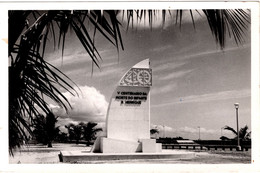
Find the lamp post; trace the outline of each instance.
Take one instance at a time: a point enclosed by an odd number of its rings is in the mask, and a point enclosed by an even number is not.
[[[200,126],[198,126],[199,132],[199,139],[197,140],[200,140]]]
[[[237,139],[238,143],[237,141],[237,148],[239,152],[241,149],[239,137],[239,130],[238,117],[238,113],[239,103],[235,103],[234,105],[236,110],[236,115],[237,129]]]
[[[221,145],[223,145],[223,140],[225,139],[221,138],[223,137],[223,132],[222,132],[224,128],[225,127],[221,127],[221,137],[220,136],[221,141]]]
[[[165,125],[163,125],[163,132],[164,130],[163,136],[165,139]]]
[[[155,138],[158,139],[158,136],[159,131],[157,131],[158,133],[155,133]],[[155,129],[159,130],[158,129],[158,126],[156,124]]]

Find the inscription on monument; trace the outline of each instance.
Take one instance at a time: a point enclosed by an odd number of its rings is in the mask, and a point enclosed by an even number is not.
[[[145,92],[129,92],[121,91],[117,91],[117,95],[115,96],[115,100],[122,102],[119,104],[124,105],[139,105],[143,102],[141,101],[146,101],[147,99],[147,93]]]

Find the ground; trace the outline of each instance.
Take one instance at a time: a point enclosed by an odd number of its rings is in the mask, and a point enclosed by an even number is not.
[[[152,164],[162,163],[171,164],[221,164],[238,163],[247,164],[251,163],[251,150],[247,151],[231,151],[225,150],[227,151],[217,150],[218,151],[213,150],[209,151],[203,150],[204,151],[199,150],[193,151],[195,150],[163,150],[163,152],[194,152],[195,156],[193,158],[177,159],[172,160],[168,159],[162,160],[132,160],[122,161],[124,160],[116,161],[106,161],[84,162],[77,162],[80,163],[103,164],[104,163],[131,163]],[[57,164],[61,163],[62,164],[59,160],[58,154],[63,150],[71,151],[74,150],[78,150],[82,151],[84,150],[89,151],[91,147],[86,147],[86,145],[80,144],[79,145],[73,144],[65,144],[55,143],[52,148],[48,148],[42,145],[29,145],[20,149],[14,152],[14,157],[10,156],[9,161],[10,164],[53,164],[51,163]]]

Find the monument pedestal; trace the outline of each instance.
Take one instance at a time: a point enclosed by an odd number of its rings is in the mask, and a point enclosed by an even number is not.
[[[157,153],[162,151],[162,144],[160,143],[156,143],[156,140],[154,139],[141,139],[140,142],[141,140],[142,148],[142,152],[145,153]]]
[[[134,153],[138,152],[147,153],[154,153],[161,152],[162,150],[162,146],[160,143],[156,143],[156,140],[154,139],[142,139],[137,142],[114,139],[103,137],[97,140],[101,143],[94,145],[91,152],[112,153]],[[100,148],[96,147],[99,146],[100,146]]]
[[[141,152],[142,150],[142,148],[141,143],[137,142],[121,140],[116,139],[106,138],[102,137],[100,142],[101,150],[102,153],[130,153]]]
[[[92,153],[84,151],[62,151],[59,155],[60,160],[61,162],[74,163],[95,163],[102,162],[111,163],[133,162],[140,161],[142,164],[142,160],[143,161],[147,162],[151,160],[156,160],[156,163],[162,163],[166,160],[172,161],[175,160],[194,158],[195,157],[195,153],[186,151],[187,152],[179,151],[168,150],[168,152],[152,153],[143,153],[139,152],[135,153]]]

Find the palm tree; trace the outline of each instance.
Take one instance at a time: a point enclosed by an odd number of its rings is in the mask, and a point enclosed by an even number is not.
[[[76,144],[79,144],[79,142],[82,138],[82,127],[79,123],[78,125],[75,125],[73,129],[75,136]]]
[[[157,138],[157,134],[159,134],[159,130],[157,128],[153,128],[151,129],[150,130],[150,135],[152,135],[156,134],[156,138]]]
[[[60,131],[57,136],[57,141],[61,143],[65,143],[68,142],[68,134],[64,132],[62,132]]]
[[[46,117],[41,114],[34,119],[33,120],[33,125],[34,131],[33,129],[33,134],[38,142],[49,146],[47,147],[52,147],[52,142],[58,135],[60,131],[58,126],[57,128],[56,125],[58,117],[55,117],[53,113],[49,113]]]
[[[246,141],[251,140],[251,132],[252,131],[248,132],[248,127],[246,124],[245,127],[240,128],[239,133],[239,140]],[[223,140],[237,140],[237,138],[238,134],[236,130],[235,131],[232,127],[226,126],[225,125],[224,130],[228,130],[232,132],[234,132],[232,133],[236,136],[233,138],[229,138],[225,136],[221,136],[220,139]]]
[[[68,129],[69,137],[70,141],[75,140],[77,145],[78,143],[79,145],[79,141],[83,139],[85,139],[87,143],[87,146],[89,146],[91,142],[91,141],[96,139],[96,133],[103,130],[101,129],[103,128],[96,128],[94,127],[98,124],[97,123],[91,122],[85,123],[81,122],[76,125],[72,123],[70,123],[64,127]]]
[[[77,124],[79,125],[72,124],[74,123],[70,123],[64,127],[68,129],[69,137],[70,141],[75,140],[76,140],[76,144],[79,144],[79,141],[82,139],[83,131],[82,123]]]
[[[65,129],[66,127],[68,131],[68,136],[70,141],[74,140],[75,138],[75,134],[73,130],[75,125],[72,123],[67,124],[69,125],[65,125]]]
[[[24,140],[27,140],[26,131],[32,134],[29,122],[35,116],[39,116],[41,111],[47,115],[51,111],[46,100],[48,98],[57,103],[67,111],[71,106],[65,96],[61,93],[60,88],[69,92],[73,95],[77,95],[76,90],[72,86],[76,84],[58,69],[44,60],[44,54],[50,37],[53,37],[54,48],[58,42],[58,47],[62,47],[62,57],[66,38],[66,34],[70,28],[75,34],[92,60],[92,63],[99,67],[101,58],[95,44],[95,40],[96,32],[98,32],[107,40],[119,51],[120,47],[124,50],[121,34],[121,24],[118,19],[118,14],[123,11],[117,10],[72,10],[74,11],[64,10],[36,11],[20,11],[9,11],[9,34],[8,38],[9,48],[8,54],[10,62],[9,69],[9,151],[12,155],[12,149],[20,146]],[[232,35],[237,43],[243,42],[243,31],[250,22],[250,16],[249,12],[245,10],[236,9],[234,10],[202,10],[208,21],[209,26],[216,41],[222,49],[225,47],[225,39],[227,34]],[[147,16],[149,19],[149,23],[152,29],[152,20],[158,15],[156,10],[127,10],[126,15],[128,26],[132,22],[139,21]],[[164,23],[167,14],[171,15],[171,11],[162,10],[162,23]],[[176,21],[182,21],[182,16],[183,10],[177,10]],[[194,23],[192,10],[190,10],[191,17]],[[89,28],[93,29],[90,32]]]
[[[41,114],[39,115],[34,119],[33,118],[33,122],[32,126],[33,130],[32,132],[33,134],[33,138],[35,138],[38,143],[43,143],[41,144],[47,145],[46,133],[45,128],[46,120],[44,116],[44,115]]]
[[[152,129],[150,129],[150,133],[151,135],[156,134],[160,133],[159,132],[159,130],[154,128]]]
[[[45,128],[47,136],[47,141],[48,147],[52,147],[52,143],[54,139],[58,136],[59,132],[60,132],[59,127],[56,127],[56,123],[58,122],[58,117],[55,117],[53,113],[51,111],[48,115],[47,113],[46,120],[46,124]]]
[[[9,148],[10,154],[12,154],[12,149],[20,146],[23,140],[28,140],[25,136],[25,130],[32,134],[28,123],[25,118],[31,119],[35,116],[38,116],[40,110],[46,114],[50,113],[51,111],[46,100],[46,96],[67,110],[71,106],[65,96],[61,93],[59,88],[64,89],[74,95],[78,95],[72,85],[76,85],[64,74],[55,67],[44,60],[44,53],[48,38],[52,35],[55,46],[56,42],[56,32],[59,30],[58,45],[62,44],[62,51],[63,53],[66,34],[70,26],[73,29],[83,46],[97,66],[100,56],[95,48],[94,41],[90,36],[86,27],[85,19],[88,19],[89,25],[92,24],[96,31],[97,29],[107,39],[118,48],[118,39],[121,43],[121,38],[119,28],[119,23],[116,17],[116,11],[108,11],[105,18],[100,11],[48,11],[44,12],[30,11],[9,11],[9,59],[10,59],[9,74]],[[29,17],[36,19],[28,26]],[[111,19],[111,25],[107,20]]]
[[[96,139],[96,136],[97,132],[102,131],[102,128],[95,128],[97,125],[98,124],[93,122],[89,122],[86,124],[82,123],[83,131],[83,137],[86,141],[87,142],[86,144],[88,147],[91,143],[91,141]]]

